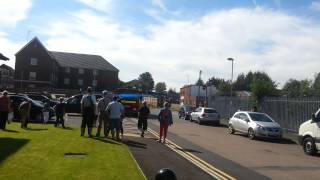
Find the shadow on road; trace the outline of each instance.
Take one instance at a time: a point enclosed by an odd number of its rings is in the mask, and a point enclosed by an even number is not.
[[[195,149],[181,148],[175,148],[177,149],[185,152],[196,153],[203,153],[201,151],[193,150]]]
[[[31,140],[26,139],[22,139],[8,138],[0,138],[0,145],[1,143],[0,150],[0,163],[10,156],[17,152],[17,151],[29,142]]]
[[[126,146],[134,147],[138,148],[147,149],[146,144],[130,140],[126,140],[128,141],[124,141],[124,144],[128,145]]]
[[[295,142],[289,139],[274,139],[263,137],[257,137],[252,141],[260,141],[268,143],[284,144],[296,144]],[[237,134],[233,134],[236,135],[241,136],[245,138],[248,138],[248,136],[244,134],[235,133]]]

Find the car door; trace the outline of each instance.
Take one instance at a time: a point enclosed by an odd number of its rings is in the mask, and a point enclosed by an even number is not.
[[[242,132],[247,132],[249,127],[249,118],[245,113],[241,113],[240,115],[239,126],[239,130]]]
[[[242,113],[238,113],[234,115],[231,119],[231,123],[234,129],[238,131],[239,131],[239,122],[241,119],[240,118],[240,114]]]
[[[320,113],[318,112],[316,116],[316,120],[317,118],[318,120],[315,125],[314,128],[315,137],[316,141],[314,142],[316,142],[316,146],[319,151],[320,149],[320,141],[319,143],[320,135],[320,120],[319,122],[320,118]]]
[[[197,115],[200,110],[200,108],[198,108],[195,110],[196,111],[192,113],[192,119],[195,120],[197,119]]]

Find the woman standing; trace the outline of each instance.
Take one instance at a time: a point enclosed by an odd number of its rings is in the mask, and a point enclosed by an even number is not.
[[[162,136],[163,137],[163,141],[162,142],[165,143],[166,141],[168,126],[171,126],[173,123],[172,117],[172,113],[170,109],[170,105],[167,101],[164,105],[164,106],[163,110],[162,108],[158,116],[158,119],[160,123],[160,136],[158,142],[161,142]]]
[[[8,95],[7,91],[3,91],[2,95],[0,97],[0,129],[5,130],[7,119],[8,121],[8,115],[10,108],[10,98],[6,95]]]

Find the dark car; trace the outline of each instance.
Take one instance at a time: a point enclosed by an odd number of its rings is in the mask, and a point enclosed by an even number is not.
[[[38,94],[26,94],[26,96],[27,96],[33,100],[38,101],[42,103],[49,102],[50,107],[54,107],[58,102],[51,99],[44,95]]]
[[[83,96],[82,94],[77,94],[79,95],[75,95],[71,97],[65,101],[66,105],[66,113],[81,113],[81,100]],[[93,94],[95,97],[97,101],[103,97],[101,94]]]
[[[31,102],[30,119],[30,121],[37,122],[43,122],[43,105],[25,96],[17,95],[9,95],[10,99],[12,103],[14,115],[14,120],[20,121],[20,118],[19,107],[22,102],[26,100],[30,100]]]
[[[183,105],[180,109],[178,113],[179,118],[184,118],[186,120],[190,119],[191,112],[192,113],[195,109],[196,108],[190,105]]]

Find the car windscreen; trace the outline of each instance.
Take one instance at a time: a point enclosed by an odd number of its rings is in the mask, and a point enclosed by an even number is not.
[[[267,116],[268,115],[257,113],[249,113],[250,116],[253,121],[264,122],[272,122],[274,121]]]
[[[214,109],[204,109],[204,113],[216,113],[218,112]]]
[[[186,111],[189,111],[187,112],[192,111],[195,109],[191,106],[185,106]]]

